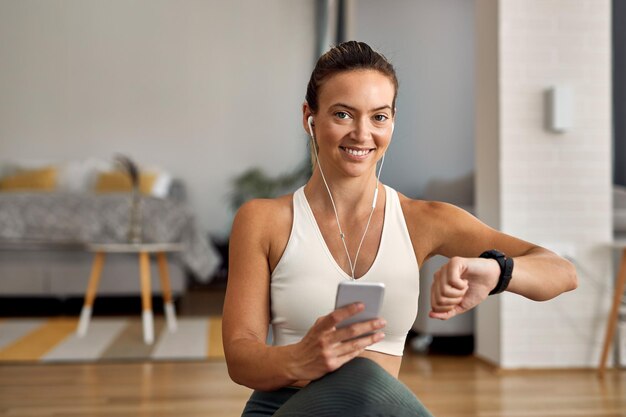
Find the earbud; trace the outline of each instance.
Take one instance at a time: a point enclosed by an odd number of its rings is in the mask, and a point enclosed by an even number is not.
[[[307,120],[308,123],[310,136],[314,139],[314,135],[312,126],[313,124],[313,116],[309,116]]]

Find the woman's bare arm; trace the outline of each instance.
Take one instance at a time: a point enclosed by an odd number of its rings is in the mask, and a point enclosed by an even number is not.
[[[264,390],[274,389],[294,383],[294,379],[290,378],[285,359],[285,348],[266,346],[266,341],[270,316],[270,273],[268,259],[270,242],[266,227],[265,213],[269,202],[256,200],[246,203],[238,212],[234,220],[229,245],[229,274],[223,314],[223,340],[228,370],[233,381],[252,388]]]
[[[533,300],[540,301],[551,299],[564,292],[575,289],[577,285],[576,270],[570,262],[546,249],[498,231],[486,225],[464,210],[446,203],[422,203],[421,214],[433,222],[429,227],[431,250],[427,257],[438,254],[449,257],[450,261],[436,273],[431,293],[431,302],[433,306],[431,317],[446,319],[468,310],[484,300],[492,289],[497,285],[500,272],[500,268],[495,260],[478,258],[481,253],[490,249],[496,249],[515,259],[512,277],[507,290]]]

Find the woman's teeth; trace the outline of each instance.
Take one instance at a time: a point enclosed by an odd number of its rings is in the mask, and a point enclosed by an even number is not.
[[[348,153],[352,155],[359,156],[363,156],[369,153],[370,153],[371,150],[356,150],[348,148],[344,148],[344,150]]]

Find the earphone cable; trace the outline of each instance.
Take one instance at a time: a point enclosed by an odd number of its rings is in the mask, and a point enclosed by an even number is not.
[[[356,267],[356,263],[365,237],[369,227],[375,209],[379,183],[380,181],[380,175],[382,171],[382,167],[384,163],[384,153],[383,155],[379,171],[377,176],[376,187],[374,195],[374,199],[372,203],[372,209],[369,215],[365,230],[362,236],[355,256],[355,264],[353,269],[352,267],[352,275],[353,281],[355,278],[354,270]]]
[[[340,223],[337,209],[329,187],[324,175],[318,156],[319,149],[314,139],[313,135],[311,135],[311,139],[313,142],[315,154],[314,156],[321,175],[331,201],[341,239],[348,259],[352,280],[355,280],[355,270],[357,261],[365,237],[370,225],[373,214],[375,209],[379,183],[383,165],[384,163],[384,153],[382,159],[378,174],[376,180],[376,186],[374,194],[374,199],[372,203],[372,206],[365,229],[360,241],[355,257],[354,263],[353,265],[345,239],[345,235],[342,230]]]

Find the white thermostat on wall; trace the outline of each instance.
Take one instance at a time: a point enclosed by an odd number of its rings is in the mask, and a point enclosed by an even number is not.
[[[558,86],[552,86],[547,91],[547,107],[546,111],[547,121],[546,125],[549,130],[556,133],[564,133],[571,130],[573,122],[573,92],[571,87],[562,85]]]

